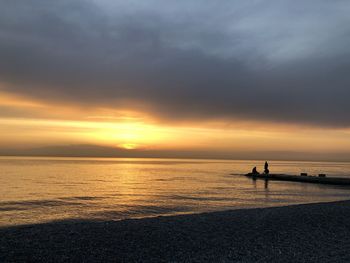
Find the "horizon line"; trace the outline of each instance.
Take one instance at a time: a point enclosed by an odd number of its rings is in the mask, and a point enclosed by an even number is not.
[[[263,161],[261,162],[268,161],[277,161],[281,162],[285,161],[289,162],[291,161],[306,162],[320,162],[343,163],[350,163],[350,160],[346,160],[324,159],[323,160],[319,159],[301,159],[295,158],[287,159],[269,158],[265,159],[259,158],[232,158],[226,157],[228,158],[222,157],[197,157],[193,156],[193,157],[178,156],[174,157],[170,156],[126,156],[118,156],[88,155],[83,156],[79,155],[38,155],[32,154],[34,155],[26,154],[16,155],[12,155],[0,154],[0,158],[6,157],[19,158],[27,157],[38,158],[86,158],[86,159],[90,158],[99,159],[97,158],[124,159],[178,159],[185,160],[183,159],[194,160],[212,160],[235,161]]]

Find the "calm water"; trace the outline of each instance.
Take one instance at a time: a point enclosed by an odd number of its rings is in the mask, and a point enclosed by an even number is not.
[[[255,165],[262,171],[263,161],[184,160],[166,159],[102,159],[80,158],[11,158],[1,157],[0,162],[0,226],[44,222],[53,220],[72,219],[98,219],[117,220],[125,218],[205,212],[241,208],[277,206],[291,204],[350,199],[350,188],[290,182],[269,182],[267,186],[264,181],[255,181],[240,175],[249,171]],[[270,171],[278,173],[294,173],[307,172],[311,174],[325,173],[330,176],[350,176],[350,163],[300,162],[270,162]]]

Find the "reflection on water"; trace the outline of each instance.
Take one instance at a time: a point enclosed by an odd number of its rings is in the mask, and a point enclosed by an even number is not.
[[[263,161],[182,160],[156,159],[110,159],[74,158],[9,158],[1,157],[0,162],[0,225],[26,224],[71,218],[81,218],[115,220],[126,218],[201,212],[253,207],[262,207],[290,204],[350,199],[350,188],[345,187],[286,182],[255,180],[241,176],[255,166],[262,169]],[[325,173],[329,176],[350,176],[350,163],[302,162],[270,162],[270,172],[298,174],[303,171],[312,174]]]

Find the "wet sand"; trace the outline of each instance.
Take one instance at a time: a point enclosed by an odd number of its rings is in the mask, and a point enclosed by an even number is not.
[[[191,215],[187,215],[103,222],[71,220],[26,226],[9,227],[0,229],[0,262],[350,262],[350,200],[339,202],[312,204],[270,208],[237,210]]]

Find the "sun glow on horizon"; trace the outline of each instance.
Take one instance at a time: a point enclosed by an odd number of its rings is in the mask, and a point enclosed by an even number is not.
[[[37,135],[39,134],[43,135],[42,139],[51,135],[58,137],[64,137],[68,139],[90,143],[114,146],[116,144],[126,149],[134,149],[143,144],[154,145],[161,143],[161,141],[166,141],[170,139],[171,135],[169,135],[170,131],[166,128],[158,127],[140,122],[104,122],[82,121],[60,120],[36,119],[14,118],[0,118],[0,121],[5,129],[7,128],[9,135],[13,135],[12,131],[16,129],[26,128],[28,137],[33,129]]]
[[[124,143],[126,144],[117,145],[120,147],[125,149],[130,150],[138,149],[139,145],[130,143]]]
[[[332,140],[328,140],[328,134],[322,130],[296,131],[289,132],[285,131],[271,131],[230,128],[226,128],[168,126],[149,124],[144,121],[127,120],[111,122],[73,120],[61,120],[18,118],[0,118],[1,128],[1,145],[10,147],[63,145],[68,144],[89,144],[121,148],[129,150],[139,149],[174,150],[178,149],[201,150],[230,151],[255,151],[259,150],[296,151],[310,150],[316,152],[327,150],[328,152],[345,151],[350,147],[349,130],[332,131]]]
[[[346,152],[350,147],[349,129],[326,129],[322,128],[260,122],[249,120],[204,120],[190,121],[177,123],[170,120],[164,120],[158,119],[149,112],[140,112],[130,109],[111,109],[99,107],[90,107],[85,109],[77,107],[32,100],[23,97],[0,92],[0,106],[3,110],[3,114],[0,118],[0,146],[9,149],[81,144],[87,144],[121,148],[127,150],[141,149],[146,150],[192,150],[225,152],[236,151],[281,151],[342,152]]]

